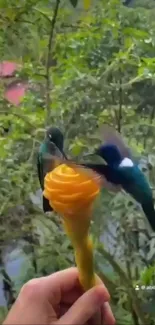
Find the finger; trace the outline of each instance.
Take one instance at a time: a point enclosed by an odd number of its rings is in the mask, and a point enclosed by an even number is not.
[[[108,302],[105,302],[101,307],[100,311],[101,313],[100,312],[101,320],[101,324],[107,325],[111,325],[115,324],[115,319],[112,312],[111,308]],[[101,285],[102,281],[96,274],[96,283]],[[95,324],[96,324],[96,322],[92,322]]]
[[[48,276],[35,279],[31,280],[25,284],[22,288],[19,294],[25,297],[25,299],[31,297],[32,300],[45,300],[45,299],[51,303],[54,307],[60,302],[61,298],[63,292],[67,292],[76,287],[79,285],[78,272],[77,268],[73,267],[62,271],[60,271]]]
[[[62,293],[61,302],[64,303],[72,305],[84,292],[84,291],[79,281],[79,277],[77,281],[77,286],[74,287],[74,290],[71,289],[71,290],[67,292],[67,296],[65,291],[63,292],[62,290]],[[100,285],[100,284],[104,285],[102,281],[99,277],[100,276],[95,275],[96,279],[96,285]],[[105,289],[106,291],[106,288]]]
[[[61,303],[72,305],[84,292],[84,291],[81,286],[79,282],[76,288],[75,286],[74,289],[69,290],[66,295],[66,292],[62,292],[61,301]]]
[[[64,315],[71,307],[71,305],[69,304],[61,304],[60,307],[58,318],[58,319]]]
[[[102,323],[102,324],[107,325],[114,325],[115,323],[115,319],[112,312],[111,308],[108,302],[106,302],[102,305],[101,309],[103,322]]]
[[[52,303],[57,304],[60,302],[62,294],[67,292],[74,288],[75,287],[79,286],[78,272],[77,268],[73,267],[74,268],[69,268],[62,271],[57,272],[48,276],[37,279],[36,280],[36,281],[32,280],[36,288],[35,292],[37,296],[43,297],[48,300]]]
[[[91,324],[99,325],[103,324],[103,319],[102,306],[100,307],[96,314],[92,316],[91,320]],[[104,285],[100,277],[96,275],[96,284],[98,285],[102,285],[100,284]]]
[[[91,317],[91,324],[100,325],[104,324],[103,323],[102,320],[102,316],[101,309],[100,307],[97,312]]]
[[[57,272],[44,278],[44,285],[48,286],[49,284],[49,287],[52,282],[52,289],[54,284],[54,287],[57,287],[58,285],[62,288],[60,289],[65,292],[66,290],[68,291],[70,290],[77,285],[79,281],[78,282],[78,278],[79,274],[78,271],[76,267],[72,267],[61,271],[59,271]]]
[[[44,279],[44,283],[43,285],[45,286],[46,290],[51,291],[51,284],[52,286],[52,290],[54,286],[55,287],[60,286],[60,287],[63,292],[71,290],[73,288],[78,285],[78,271],[76,267],[72,267],[61,271],[59,271],[51,275],[45,277]]]
[[[82,295],[72,306],[65,315],[60,318],[56,323],[58,325],[68,324],[69,325],[85,324],[99,309],[103,303],[104,302],[109,300],[109,294],[105,287],[102,285],[97,285],[97,286],[91,289]]]

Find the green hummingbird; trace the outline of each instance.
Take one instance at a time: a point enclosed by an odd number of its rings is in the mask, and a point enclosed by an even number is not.
[[[52,157],[56,156],[62,159],[63,158],[67,159],[67,158],[63,150],[64,142],[64,137],[61,131],[56,127],[49,127],[46,132],[45,138],[41,145],[40,146],[38,154],[37,161],[38,176],[40,184],[42,191],[44,190],[44,179],[47,173],[51,171],[57,166],[56,161]],[[45,213],[53,210],[49,203],[49,202],[43,195],[43,210]]]

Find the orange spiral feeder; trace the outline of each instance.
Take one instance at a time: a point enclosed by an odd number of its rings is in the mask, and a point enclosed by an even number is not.
[[[93,203],[99,191],[99,184],[87,174],[76,168],[72,168],[64,164],[57,167],[51,172],[46,175],[44,185],[44,196],[48,199],[51,206],[57,213],[61,215],[64,225],[67,234],[71,240],[74,248],[76,261],[79,272],[80,281],[84,289],[88,290],[96,284],[97,278],[94,272],[93,257],[93,247],[92,242],[89,236],[89,229],[92,211]]]

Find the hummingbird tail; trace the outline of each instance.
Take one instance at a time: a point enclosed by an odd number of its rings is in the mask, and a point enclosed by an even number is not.
[[[46,199],[43,195],[43,209],[44,213],[53,211],[53,210],[49,203],[48,199]]]
[[[143,210],[148,220],[150,225],[151,225],[153,231],[155,231],[155,211],[153,203],[153,201],[151,201],[151,202],[143,204],[142,205]]]

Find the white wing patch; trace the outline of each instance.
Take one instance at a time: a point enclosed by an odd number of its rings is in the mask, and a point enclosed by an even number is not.
[[[120,164],[119,167],[133,167],[134,165],[131,159],[127,158],[124,158]]]

